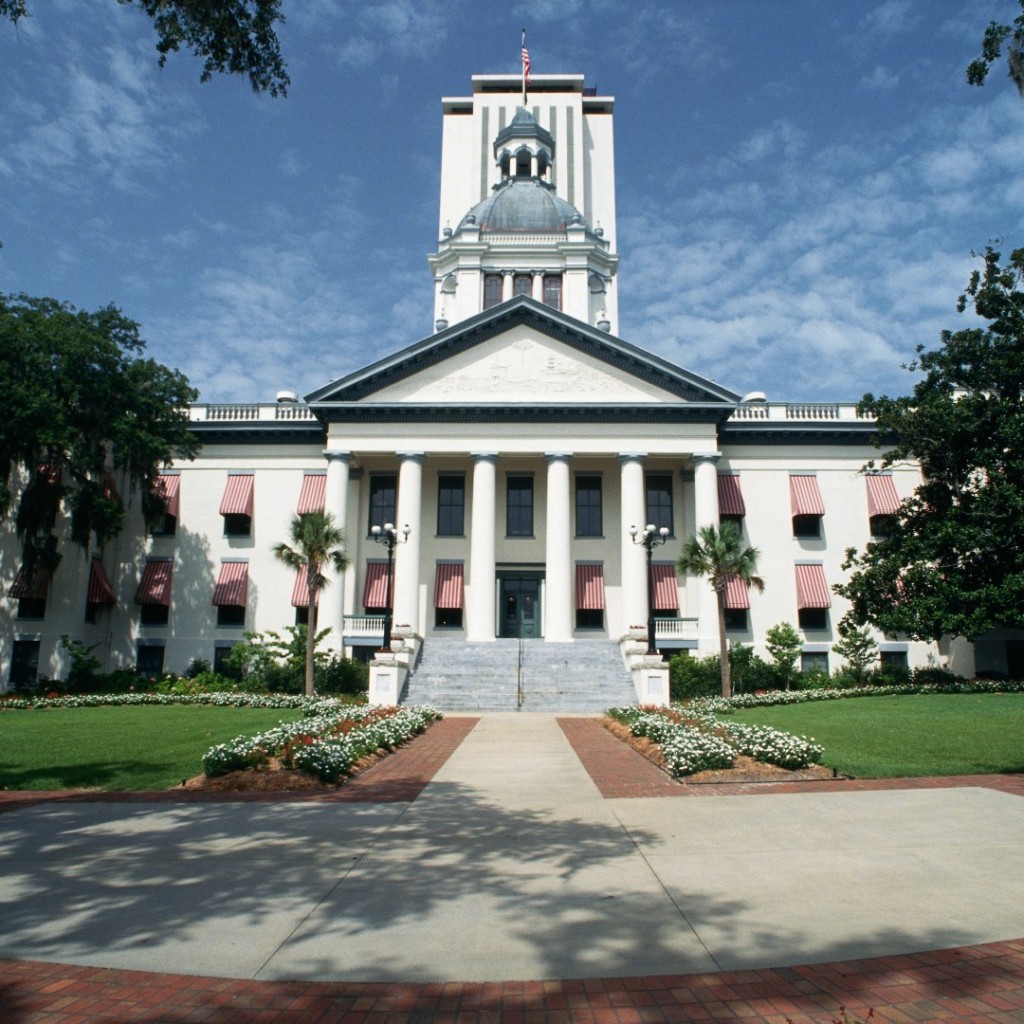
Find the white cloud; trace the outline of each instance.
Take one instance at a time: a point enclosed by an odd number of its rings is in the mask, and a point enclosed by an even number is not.
[[[870,73],[861,77],[859,84],[861,88],[871,91],[885,92],[894,90],[898,85],[900,80],[899,75],[879,65],[874,68]]]

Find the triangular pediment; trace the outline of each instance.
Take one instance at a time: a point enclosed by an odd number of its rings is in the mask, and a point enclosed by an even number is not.
[[[522,295],[324,387],[306,398],[311,405],[343,402],[424,405],[486,405],[490,404],[637,405],[689,402],[733,405],[740,396]]]

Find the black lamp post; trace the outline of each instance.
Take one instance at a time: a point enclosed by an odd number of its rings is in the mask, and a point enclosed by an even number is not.
[[[403,527],[401,541],[394,525],[390,523],[385,523],[383,529],[375,524],[371,529],[371,534],[376,542],[386,546],[388,555],[386,594],[383,641],[380,650],[390,652],[393,614],[392,610],[393,596],[393,576],[394,554],[396,544],[407,542],[410,532],[410,528],[407,524]]]
[[[648,642],[647,655],[657,655],[655,636],[655,621],[653,595],[652,552],[655,547],[665,543],[669,535],[668,527],[661,527],[659,531],[653,524],[648,524],[641,533],[634,524],[630,526],[629,531],[633,543],[641,545],[646,552],[647,590],[648,618],[647,623]]]

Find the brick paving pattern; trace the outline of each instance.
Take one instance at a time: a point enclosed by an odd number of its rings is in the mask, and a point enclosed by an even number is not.
[[[642,1024],[646,1022],[732,1021],[747,1024],[833,1024],[844,1006],[851,1022],[865,1020],[870,1009],[873,1024],[950,1021],[960,1024],[1024,1024],[1024,938],[1013,941],[862,960],[745,971],[629,978],[488,983],[396,984],[257,981],[151,973],[0,959],[0,1024],[428,1024]],[[688,786],[675,781],[591,719],[562,719],[559,724],[605,798],[623,798],[963,786],[986,786],[1024,796],[1024,778],[1005,776]],[[291,794],[286,799],[384,802],[413,800],[477,722],[475,718],[446,718],[391,757],[330,794]],[[0,812],[46,800],[280,800],[281,794],[208,794],[174,791],[164,794],[0,794]]]

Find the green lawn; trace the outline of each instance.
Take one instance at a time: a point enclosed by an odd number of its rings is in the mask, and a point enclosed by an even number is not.
[[[1018,772],[1024,771],[1024,694],[957,694],[859,698],[737,711],[731,718],[741,723],[770,725],[788,732],[812,737],[825,747],[824,764],[859,778]]]
[[[259,733],[284,720],[292,721],[302,716],[299,710],[171,705],[69,709],[0,711],[0,788],[24,790],[88,788],[112,791],[165,789],[202,772],[201,758],[210,746],[233,739],[236,735]]]

